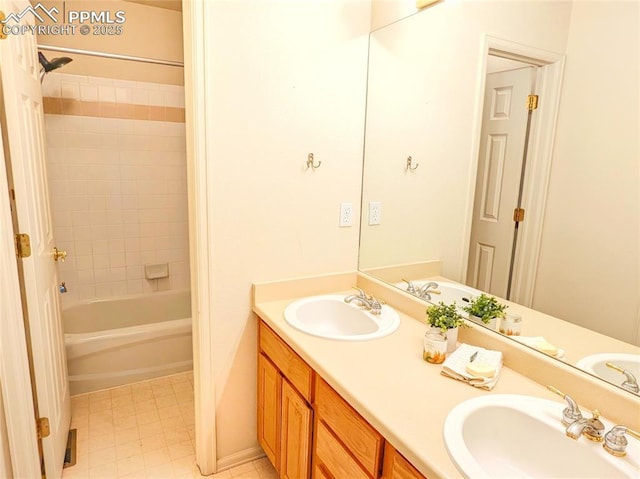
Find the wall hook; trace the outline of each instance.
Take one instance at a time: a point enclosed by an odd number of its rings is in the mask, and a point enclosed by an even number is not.
[[[406,166],[405,171],[414,171],[418,168],[419,164],[420,163],[416,163],[415,166],[412,166],[412,157],[410,156],[408,156],[406,162]]]
[[[314,170],[320,167],[322,162],[320,161],[319,160],[316,164],[315,162],[313,153],[309,153],[307,159],[306,165],[306,169],[311,168]]]

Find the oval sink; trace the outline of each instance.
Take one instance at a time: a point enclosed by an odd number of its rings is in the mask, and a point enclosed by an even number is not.
[[[322,295],[309,297],[294,301],[285,308],[284,315],[287,323],[300,331],[319,337],[341,340],[366,340],[382,337],[390,334],[398,328],[400,321],[398,313],[387,305],[382,305],[382,311],[380,315],[374,315],[353,304],[344,303],[345,295]]]
[[[444,427],[444,439],[447,450],[455,465],[465,477],[474,478],[611,478],[637,478],[639,473],[640,446],[630,439],[626,457],[615,457],[605,451],[600,443],[590,441],[583,437],[575,441],[565,435],[565,428],[561,423],[563,403],[528,396],[514,395],[489,395],[462,402],[449,412]],[[603,420],[607,431],[614,425]]]
[[[609,362],[630,372],[640,382],[640,355],[625,353],[600,353],[584,357],[576,363],[577,367],[616,385],[621,385],[626,379],[624,374],[606,366],[606,363]]]

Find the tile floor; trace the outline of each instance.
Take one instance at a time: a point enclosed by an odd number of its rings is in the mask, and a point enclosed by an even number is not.
[[[185,479],[202,478],[195,462],[195,439],[192,372],[188,372],[72,397],[72,417],[71,428],[77,428],[77,463],[63,471],[63,479],[92,479],[96,478],[115,479]],[[207,477],[214,479],[277,479],[277,474],[267,459],[263,458]]]

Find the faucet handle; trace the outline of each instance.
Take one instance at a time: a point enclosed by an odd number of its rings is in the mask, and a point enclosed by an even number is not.
[[[564,393],[553,386],[549,385],[546,387],[552,392],[558,395],[567,401],[567,407],[563,411],[563,417],[562,422],[566,427],[574,422],[579,420],[583,417],[578,405],[570,396]],[[598,417],[600,416],[596,409],[593,414],[598,413]]]
[[[352,289],[354,289],[359,292],[358,293],[359,297],[364,298],[362,299],[367,299],[367,295],[364,291],[364,290],[356,286],[353,286]]]
[[[615,425],[610,431],[605,434],[603,448],[611,454],[618,457],[622,457],[626,455],[626,449],[628,442],[625,436],[625,433],[639,440],[640,440],[640,433],[622,425]]]
[[[412,282],[406,279],[402,278],[402,281],[406,283],[407,283],[406,291],[411,294],[416,294],[417,292]]]
[[[637,393],[640,391],[640,386],[638,385],[637,378],[629,371],[615,364],[610,362],[606,362],[605,365],[611,369],[621,373],[625,376],[625,379],[621,385],[621,387],[632,392]]]

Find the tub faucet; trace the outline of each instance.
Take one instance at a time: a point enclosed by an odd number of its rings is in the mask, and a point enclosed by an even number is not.
[[[353,302],[359,303],[362,308],[370,312],[375,315],[380,315],[382,311],[382,303],[371,295],[367,295],[362,289],[355,287],[359,294],[350,295],[344,298],[344,301],[349,304]]]
[[[438,284],[435,282],[428,282],[422,286],[417,290],[417,294],[421,299],[431,300],[431,294],[441,294],[441,291],[438,290]]]
[[[624,374],[625,378],[621,385],[622,388],[637,394],[640,390],[640,388],[634,375],[629,371],[617,365],[607,361],[606,366],[623,374]]]
[[[68,291],[65,283],[64,281],[60,283],[59,288],[59,292],[62,294],[67,293],[67,291]]]

